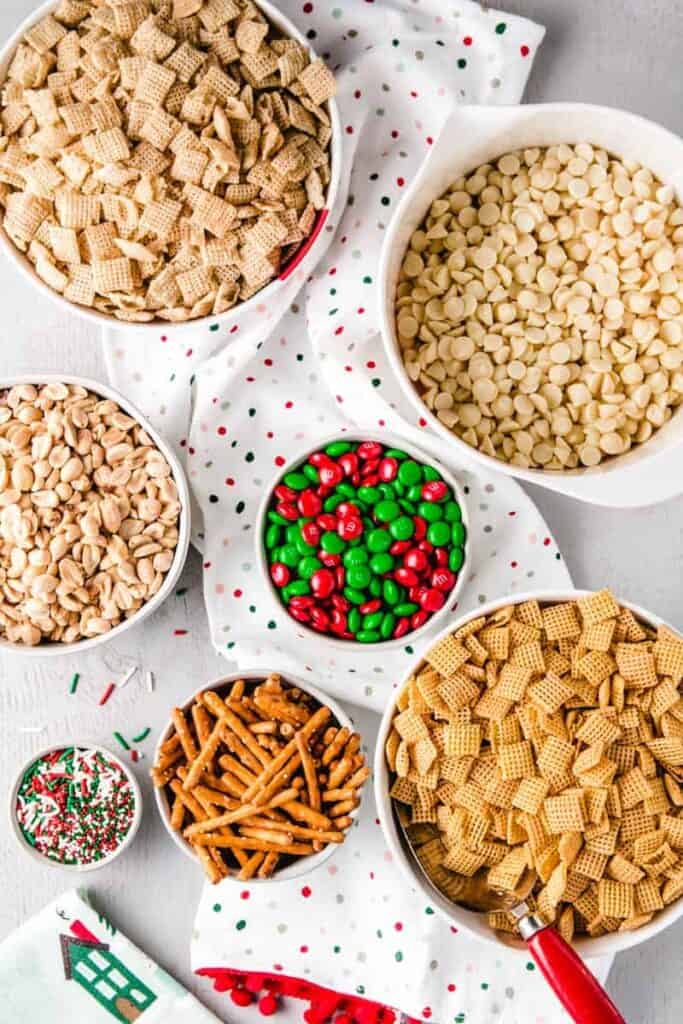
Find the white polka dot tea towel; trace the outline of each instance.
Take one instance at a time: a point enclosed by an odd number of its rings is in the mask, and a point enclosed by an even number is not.
[[[156,341],[107,332],[106,345],[111,378],[183,452],[198,511],[193,535],[204,553],[204,588],[213,641],[218,649],[241,666],[277,663],[282,669],[315,674],[319,683],[341,696],[382,708],[392,678],[400,678],[412,650],[381,654],[329,654],[314,637],[303,637],[260,579],[255,550],[254,521],[263,492],[284,462],[308,445],[353,421],[379,437],[389,428],[443,459],[439,443],[417,420],[392,376],[378,337],[376,273],[383,232],[404,187],[424,159],[454,103],[518,103],[544,30],[531,22],[467,2],[343,0],[308,4],[285,0],[280,4],[337,72],[345,164],[340,200],[326,227],[327,250],[315,270],[305,265],[268,305],[235,317],[226,325],[202,325],[190,344],[166,340],[162,328]],[[554,570],[555,549],[537,512],[509,480],[463,475],[472,509],[473,575],[459,606],[464,611],[486,596],[543,585]]]

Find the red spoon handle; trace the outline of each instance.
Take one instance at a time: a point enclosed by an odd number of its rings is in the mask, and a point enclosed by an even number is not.
[[[627,1024],[603,988],[569,944],[552,927],[546,927],[533,934],[526,942],[537,965],[567,1012],[576,1024]]]

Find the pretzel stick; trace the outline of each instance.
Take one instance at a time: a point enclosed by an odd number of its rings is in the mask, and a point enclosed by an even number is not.
[[[192,708],[191,714],[200,748],[202,748],[208,740],[211,734],[214,723],[203,705],[199,703],[195,703]],[[212,770],[213,766],[210,760],[206,767]]]
[[[184,818],[185,808],[182,802],[178,796],[176,796],[173,803],[170,819],[170,825],[173,830],[178,831],[182,828]]]
[[[174,708],[171,713],[171,717],[179,737],[183,750],[188,761],[192,761],[196,758],[198,751],[193,737],[187,724],[183,711],[179,708]]]
[[[175,795],[193,816],[197,822],[205,821],[208,816],[198,800],[193,794],[187,793],[183,790],[182,784],[179,779],[173,779],[170,783],[170,787]]]
[[[211,884],[217,884],[224,876],[219,867],[212,857],[212,851],[203,847],[193,847],[198,857]]]
[[[334,830],[332,831],[324,831],[308,828],[287,822],[277,822],[256,816],[243,822],[242,827],[255,825],[264,827],[272,831],[281,831],[290,832],[294,837],[320,840],[324,842],[329,842],[338,843],[343,841],[344,837],[343,832]]]
[[[296,740],[291,740],[276,757],[271,760],[270,764],[266,766],[257,779],[249,786],[244,795],[245,800],[251,800],[262,787],[268,784],[287,762],[296,750]],[[330,718],[331,712],[328,707],[323,706],[316,711],[302,728],[302,738],[306,739]]]
[[[230,692],[229,697],[230,700],[237,699],[241,698],[244,694],[245,690],[245,681],[240,679],[233,682]]]
[[[229,837],[210,835],[201,835],[195,838],[194,844],[198,846],[215,847],[220,849],[225,848],[242,851],[247,850],[252,851],[257,850],[265,852],[275,852],[281,854],[290,854],[294,856],[303,856],[314,852],[311,844],[301,844],[293,843],[288,846],[283,846],[245,837]]]
[[[182,759],[185,753],[179,743],[176,749],[168,753],[160,753],[155,766],[158,769],[162,771],[172,766]]]
[[[349,828],[353,823],[353,819],[350,815],[335,818],[334,824],[337,828],[341,830],[345,830]]]
[[[370,768],[364,764],[349,778],[345,780],[345,788],[356,790],[361,787],[370,775]]]
[[[240,835],[251,838],[256,839],[276,845],[286,846],[292,843],[294,838],[292,833],[274,831],[263,828],[240,826]]]
[[[217,808],[210,802],[206,800],[199,794],[197,794],[197,799],[201,806],[206,816],[205,820],[215,817]],[[246,864],[247,856],[243,851],[235,850],[233,854],[240,865]],[[232,836],[233,833],[230,827],[225,827],[219,830],[221,835]],[[214,850],[211,855],[216,859],[218,855]],[[225,868],[225,865],[221,857],[221,866]],[[194,844],[192,840],[188,840],[193,847],[194,849]]]
[[[261,717],[249,708],[244,706],[243,702],[247,699],[242,697],[242,702],[229,699],[225,702],[227,707],[241,720],[248,725],[261,721]]]
[[[287,700],[267,693],[255,693],[254,702],[258,709],[268,717],[297,726],[305,724],[310,719],[310,712],[306,709]]]
[[[353,770],[354,765],[351,757],[345,755],[338,763],[336,767],[330,771],[327,785],[329,790],[339,788],[340,785]]]
[[[229,754],[223,754],[219,759],[219,763],[220,767],[236,776],[247,787],[252,785],[256,780],[257,776],[243,765],[235,758]]]
[[[325,767],[340,754],[350,735],[350,730],[346,727],[339,729],[329,746],[327,746],[322,756],[322,765]]]
[[[303,768],[310,806],[315,810],[319,810],[321,805],[320,794],[315,766],[311,757],[308,745],[302,738],[300,733],[296,733],[295,740]]]
[[[208,801],[217,806],[224,807],[230,810],[236,809],[239,805],[239,801],[229,796],[222,792],[203,786],[196,786],[193,791],[197,797]]]
[[[261,811],[277,808],[292,800],[296,800],[299,794],[299,789],[292,787],[275,795],[267,805],[266,808],[260,807]]]
[[[286,786],[294,773],[298,768],[300,764],[300,755],[296,753],[281,770],[275,776],[266,787],[255,795],[253,802],[259,806],[269,803],[273,795],[279,790]]]
[[[258,878],[268,878],[273,872],[279,859],[279,854],[275,853],[272,851],[266,855],[259,869],[258,874]]]
[[[155,767],[151,771],[151,777],[156,788],[160,788],[168,784],[175,776],[175,769],[172,767],[161,770]]]
[[[239,821],[252,815],[256,812],[256,808],[252,805],[247,804],[240,806],[236,809],[215,817],[210,817],[203,821],[194,824],[185,829],[183,834],[188,840],[199,834],[214,831]]]
[[[252,724],[250,727],[250,731],[257,735],[262,734],[276,734],[278,730],[277,722],[273,721],[261,721]]]
[[[167,740],[162,743],[159,749],[160,754],[170,754],[181,747],[180,738],[176,731]]]
[[[251,772],[258,774],[262,767],[261,763],[248,749],[241,741],[237,735],[233,732],[225,721],[221,721],[223,741],[228,747]]]
[[[222,724],[219,720],[214,726],[208,738],[204,743],[199,753],[190,766],[184,784],[185,790],[191,790],[199,781],[205,769],[212,760],[216,753],[222,737]]]
[[[231,708],[216,694],[210,691],[203,695],[206,706],[214,713],[216,717],[222,719],[247,749],[263,766],[267,766],[271,760],[270,755],[260,747],[253,735]]]
[[[349,739],[344,751],[344,754],[349,756],[357,753],[360,749],[361,739],[358,733],[353,733]]]
[[[335,803],[344,800],[352,799],[356,796],[354,788],[343,788],[323,791],[322,801],[326,803]]]
[[[359,802],[357,799],[348,799],[335,804],[329,811],[330,818],[334,819],[349,814],[358,806]]]
[[[297,801],[292,801],[283,805],[283,809],[289,813],[295,820],[303,822],[313,828],[324,829],[330,828],[332,823],[329,817]]]
[[[262,852],[255,852],[248,859],[238,874],[238,879],[245,881],[251,879],[264,862],[268,855],[267,855]]]

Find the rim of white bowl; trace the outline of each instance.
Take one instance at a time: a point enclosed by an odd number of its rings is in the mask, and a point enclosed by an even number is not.
[[[339,108],[333,97],[328,103],[332,134],[330,142],[330,180],[326,193],[324,210],[317,213],[324,218],[316,234],[306,239],[278,277],[248,299],[219,314],[200,317],[179,323],[158,319],[145,323],[128,322],[67,300],[38,277],[28,258],[15,247],[0,224],[0,249],[31,285],[67,311],[101,328],[111,328],[121,332],[161,332],[169,337],[207,326],[212,327],[228,324],[238,315],[272,299],[287,277],[298,268],[299,261],[313,261],[312,254],[319,248],[328,216],[334,208],[342,177],[343,138]],[[23,20],[0,49],[0,85],[4,82],[11,58],[25,33],[59,5],[55,0],[47,0]],[[255,4],[282,33],[303,45],[313,60],[319,56],[304,34],[282,11],[268,0],[254,0]]]
[[[36,862],[53,868],[76,873],[91,872],[108,866],[127,850],[135,839],[142,820],[143,804],[141,788],[133,773],[120,757],[99,743],[65,741],[51,744],[37,751],[25,761],[16,776],[9,792],[9,802],[8,807],[10,826],[14,838],[18,845]],[[121,844],[109,855],[100,861],[82,865],[60,863],[37,851],[24,837],[16,817],[16,802],[20,786],[26,773],[34,763],[49,754],[70,747],[78,749],[95,750],[107,756],[119,767],[126,777],[133,793],[135,805],[133,820],[126,836]]]
[[[179,534],[172,564],[158,592],[134,614],[105,634],[68,643],[47,642],[32,646],[13,643],[4,638],[0,639],[0,650],[7,650],[25,657],[45,657],[66,655],[85,651],[113,640],[154,613],[170,595],[184,567],[190,543],[191,512],[190,494],[185,472],[173,448],[141,412],[124,395],[108,385],[92,379],[71,374],[62,374],[41,371],[11,376],[0,376],[0,392],[22,384],[40,385],[54,383],[63,383],[81,386],[104,398],[113,400],[147,432],[171,467],[172,476],[177,486],[181,510],[178,528]]]
[[[510,946],[500,940],[485,922],[485,916],[468,910],[451,901],[428,882],[415,863],[395,819],[395,813],[389,791],[389,773],[385,757],[385,746],[392,722],[396,697],[432,645],[473,619],[489,614],[501,607],[534,599],[541,603],[573,601],[593,591],[568,588],[564,589],[527,591],[489,601],[455,620],[417,654],[395,690],[382,715],[374,758],[374,793],[382,831],[393,858],[405,880],[414,889],[419,889],[445,921],[481,941],[495,945],[500,950],[507,950],[515,956],[529,958],[527,946]],[[586,958],[610,956],[644,942],[665,930],[683,915],[683,896],[657,913],[651,922],[632,932],[612,933],[594,938],[578,938],[572,943],[577,952]],[[637,618],[655,627],[662,625],[673,627],[653,613],[616,595],[617,602],[632,611]]]
[[[616,456],[597,467],[585,467],[562,471],[535,469],[514,466],[508,462],[488,455],[469,445],[447,428],[424,402],[408,375],[402,360],[395,330],[394,303],[390,291],[389,269],[396,244],[395,238],[407,210],[412,203],[415,190],[414,184],[400,199],[385,234],[380,256],[377,282],[380,328],[383,347],[404,395],[415,410],[466,464],[474,461],[488,470],[548,487],[550,481],[574,479],[587,480],[591,477],[616,472],[635,472],[645,460],[650,461],[682,444],[681,440],[675,440],[660,451],[648,450],[648,445],[659,435],[659,429],[648,440],[620,456]],[[609,118],[617,117],[632,121],[634,133],[641,125],[658,132],[680,148],[683,159],[683,139],[657,122],[631,112],[596,104],[552,101],[538,104],[523,104],[524,114],[533,115],[534,111],[552,112],[560,119],[565,112],[584,112]],[[465,104],[452,113],[505,116],[506,111],[512,117],[520,107],[505,108]],[[438,195],[426,193],[424,216]],[[626,464],[622,461],[637,452],[639,459]],[[502,143],[505,152],[514,147],[514,142]],[[683,416],[683,405],[674,411],[673,416]],[[589,495],[579,495],[582,500],[591,501]],[[683,206],[683,194],[679,194],[679,201]]]
[[[285,618],[295,632],[300,631],[322,643],[339,650],[353,651],[392,650],[410,644],[433,631],[435,627],[449,615],[455,614],[461,593],[466,583],[471,563],[472,543],[467,499],[463,487],[458,481],[453,472],[437,459],[394,432],[373,430],[361,431],[354,428],[348,430],[340,429],[308,447],[286,463],[270,481],[262,499],[257,513],[255,533],[256,555],[262,579],[271,598],[271,606]],[[364,644],[357,641],[339,639],[329,634],[320,633],[293,618],[279,599],[278,592],[270,577],[263,538],[268,508],[274,489],[286,474],[296,469],[313,453],[337,440],[356,442],[375,440],[388,446],[404,450],[414,458],[437,469],[453,491],[462,513],[462,520],[465,530],[464,562],[458,572],[455,586],[449,593],[443,606],[421,627],[410,631],[400,638]]]
[[[271,668],[260,668],[226,674],[214,679],[193,692],[179,707],[185,712],[189,711],[197,696],[209,690],[219,691],[239,679],[248,682],[265,680],[269,674],[278,674],[284,683],[297,687],[317,700],[320,704],[328,707],[339,725],[347,727],[351,732],[355,731],[352,720],[336,700],[313,685],[290,673]],[[351,825],[343,842],[338,844],[330,843],[319,853],[302,857],[268,878],[260,879],[256,877],[250,879],[249,884],[271,884],[295,879],[309,874],[327,862],[350,839]],[[175,845],[184,855],[201,866],[198,858],[188,843],[170,825],[171,810],[164,788],[155,787],[154,792],[155,803],[165,829]],[[159,735],[155,748],[154,764],[158,758],[162,744],[168,739],[175,727],[170,719]],[[360,813],[363,797],[367,783],[360,790],[360,802],[350,815],[355,821]],[[220,881],[244,884],[236,874],[230,874]]]

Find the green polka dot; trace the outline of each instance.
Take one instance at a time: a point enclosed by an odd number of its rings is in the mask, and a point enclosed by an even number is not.
[[[465,58],[461,58],[457,60],[457,65],[459,69],[463,69],[466,68],[467,64],[467,60]]]
[[[392,42],[392,46],[397,47],[400,45],[400,41],[397,39],[393,39]]]
[[[381,205],[386,206],[390,205],[390,198],[387,196],[383,196],[381,199]]]
[[[526,967],[527,971],[534,971],[535,969],[535,964],[532,962],[527,962]]]
[[[430,916],[435,914],[435,912],[433,908],[429,906],[428,905],[425,909],[425,914]]]
[[[338,955],[341,951],[341,947],[337,945],[336,944],[333,948],[333,952]]]
[[[506,23],[501,22],[496,25],[495,30],[496,34],[501,35],[505,33],[506,29]]]
[[[304,355],[300,353],[296,356],[297,361],[301,362],[304,358]]]
[[[403,961],[403,954],[401,951],[397,951],[394,956],[395,960],[399,963]]]
[[[364,276],[363,279],[363,283],[367,284],[371,284],[372,282],[372,277],[370,276]]]
[[[489,986],[488,987],[488,983],[484,982],[482,982],[481,985],[481,989],[483,990],[487,990]]]
[[[255,457],[253,452],[248,452],[245,456],[245,460],[248,464],[249,463],[253,462]]]
[[[356,988],[356,993],[360,995],[364,995],[365,993],[365,987],[362,985],[358,985]]]
[[[215,332],[219,330],[219,325],[217,324],[212,324],[214,325],[210,325],[209,329],[211,332]]]
[[[378,929],[376,933],[377,937],[381,939],[382,938],[383,938],[383,931]]]
[[[244,929],[246,926],[246,920],[242,919],[236,922],[236,930],[240,931]]]
[[[256,413],[256,409],[254,408],[250,408],[248,411],[249,416],[251,417],[255,416]]]
[[[379,378],[373,378],[371,384],[372,382],[372,386],[376,388],[380,387],[381,383],[381,379]]]
[[[244,511],[245,505],[244,501],[241,501],[236,504],[235,508],[236,514],[240,514]]]
[[[273,620],[269,620],[267,624],[267,629],[272,630],[276,629],[276,622]]]
[[[226,649],[229,650],[233,649],[235,645],[235,642],[233,641],[226,643]]]
[[[336,19],[340,19],[342,16],[343,11],[339,8],[334,8],[331,13],[332,13],[332,17]]]
[[[222,905],[219,903],[215,903],[212,908],[214,912],[219,913],[222,909]]]

